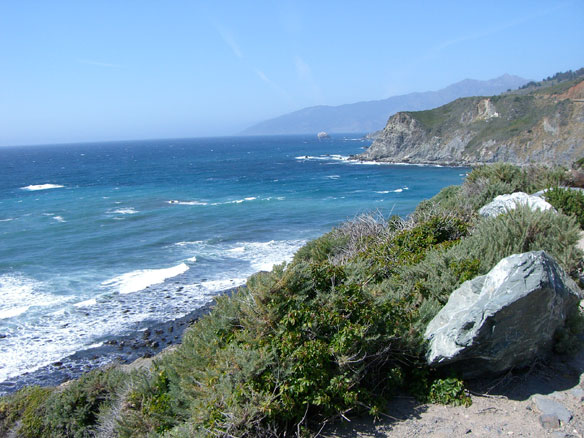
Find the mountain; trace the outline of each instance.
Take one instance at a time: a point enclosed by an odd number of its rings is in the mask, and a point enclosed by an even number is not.
[[[553,79],[531,84],[519,90],[490,97],[471,97],[458,99],[441,107],[425,111],[397,113],[389,119],[386,126],[367,150],[354,158],[367,161],[402,162],[425,164],[448,164],[467,165],[503,161],[521,165],[531,163],[554,164],[568,164],[584,156],[584,69],[577,79],[560,81]]]
[[[342,133],[357,132],[370,132],[382,129],[389,117],[398,111],[414,111],[431,109],[461,97],[498,94],[509,89],[515,89],[527,83],[529,80],[506,74],[497,78],[486,81],[467,79],[456,83],[437,91],[417,92],[388,98],[383,100],[367,101],[337,106],[317,106],[305,108],[294,112],[261,122],[244,130],[242,134],[247,135],[316,133],[321,131]]]

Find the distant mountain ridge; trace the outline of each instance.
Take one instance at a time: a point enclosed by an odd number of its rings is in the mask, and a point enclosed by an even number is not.
[[[436,91],[416,92],[380,100],[366,101],[336,106],[328,106],[324,105],[309,107],[271,119],[259,123],[244,130],[241,134],[245,135],[296,134],[316,133],[322,131],[331,133],[370,132],[383,129],[389,117],[399,111],[416,111],[432,109],[450,102],[461,97],[495,95],[511,89],[515,89],[526,84],[529,80],[516,76],[505,74],[497,78],[485,81],[470,79],[466,79]]]

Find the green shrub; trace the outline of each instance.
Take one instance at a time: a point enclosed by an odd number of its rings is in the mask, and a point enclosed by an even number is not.
[[[444,379],[437,379],[431,384],[428,397],[428,401],[435,403],[445,404],[470,406],[472,402],[470,397],[465,389],[464,384],[460,379],[454,378],[448,378]]]
[[[417,208],[413,216],[427,210],[433,211],[437,208],[455,213],[466,217],[470,216],[497,196],[522,191],[528,193],[568,183],[569,177],[567,169],[560,167],[530,166],[523,168],[505,163],[496,163],[488,165],[482,165],[474,168],[460,187],[446,188],[429,201],[422,202]]]
[[[42,432],[34,436],[65,437],[91,437],[97,427],[97,422],[100,412],[110,406],[116,396],[117,391],[124,386],[127,377],[125,373],[114,367],[92,371],[84,375],[79,379],[70,382],[62,388],[53,392],[42,407]]]
[[[347,239],[346,237],[334,232],[330,232],[322,236],[309,242],[297,251],[294,257],[294,261],[308,261],[321,262],[326,261],[328,257],[334,255],[336,251],[346,243]]]
[[[123,386],[126,374],[115,368],[109,368],[91,371],[77,380],[71,381],[59,388],[48,388],[34,387],[26,388],[10,396],[0,400],[0,431],[6,433],[20,419],[18,436],[25,438],[54,437],[73,437],[77,438],[93,436],[98,424],[98,418],[101,411],[108,408],[116,396],[117,391]]]
[[[37,386],[23,388],[14,394],[0,399],[0,435],[4,436],[8,436],[8,432],[15,426],[17,421],[20,420],[21,424],[18,430],[18,435],[27,438],[32,438],[38,436],[43,427],[42,423],[43,419],[39,412],[46,401],[53,391],[53,388],[44,388]]]
[[[173,391],[171,380],[168,375],[168,371],[155,366],[151,372],[138,374],[133,377],[131,386],[128,391],[124,394],[121,412],[116,429],[117,436],[124,437],[139,437],[162,433],[170,429],[185,419],[184,402],[179,391]]]
[[[481,220],[473,230],[470,236],[462,241],[452,252],[460,257],[481,260],[480,274],[486,273],[499,261],[503,258],[513,254],[545,249],[570,275],[576,275],[582,254],[575,246],[579,238],[579,228],[576,220],[572,217],[557,214],[551,211],[532,211],[529,207],[521,206],[505,214],[492,218]]]
[[[554,188],[547,191],[544,195],[545,199],[556,209],[567,215],[574,216],[578,221],[581,228],[584,228],[584,193],[579,190],[574,190],[559,188]]]

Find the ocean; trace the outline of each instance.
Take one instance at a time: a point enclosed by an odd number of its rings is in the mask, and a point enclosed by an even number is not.
[[[244,284],[249,275],[289,260],[298,248],[346,220],[376,209],[385,215],[410,213],[421,200],[431,197],[443,187],[461,182],[469,169],[351,162],[347,156],[361,152],[371,141],[349,135],[335,135],[321,142],[315,136],[235,137],[112,142],[0,148],[0,383],[38,370],[82,350],[98,347],[112,337],[139,331],[155,323],[179,318],[211,301],[219,292]]]

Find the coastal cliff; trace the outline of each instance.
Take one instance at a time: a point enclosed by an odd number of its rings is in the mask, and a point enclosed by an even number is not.
[[[496,96],[462,98],[433,110],[412,112],[400,112],[389,118],[386,126],[366,151],[354,157],[359,160],[419,164],[467,165],[498,162],[505,162],[521,165],[532,163],[568,164],[584,154],[584,77],[564,82],[548,87],[537,87]]]

